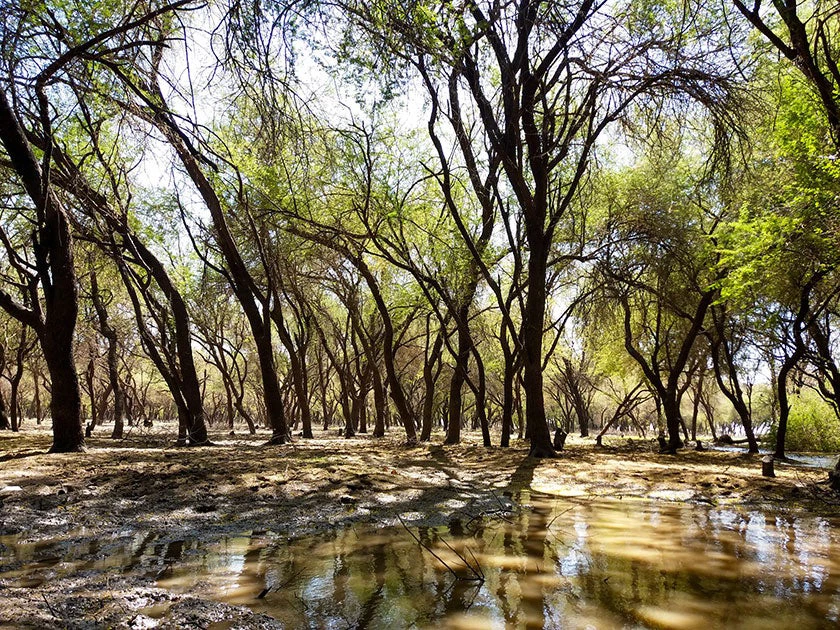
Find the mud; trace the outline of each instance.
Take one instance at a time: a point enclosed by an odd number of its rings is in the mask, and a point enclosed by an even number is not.
[[[245,531],[267,531],[276,536],[300,537],[357,523],[437,525],[505,512],[523,488],[578,500],[625,499],[705,505],[749,505],[831,517],[840,515],[840,500],[825,485],[826,471],[777,464],[775,479],[761,477],[761,458],[737,453],[684,451],[675,456],[658,454],[650,441],[614,437],[601,449],[588,440],[569,438],[566,451],[556,460],[527,459],[527,445],[521,442],[508,449],[484,449],[471,434],[463,445],[443,447],[437,442],[407,448],[397,436],[375,439],[364,436],[346,440],[326,432],[285,446],[264,446],[269,435],[245,436],[211,435],[215,447],[175,448],[169,430],[133,434],[118,443],[103,436],[89,439],[87,453],[46,455],[51,438],[46,431],[29,428],[22,433],[0,433],[0,544],[31,545],[33,557],[42,558],[38,545],[51,545],[50,566],[43,567],[34,583],[24,580],[23,560],[0,560],[0,627],[77,628],[213,627],[272,628],[280,624],[270,617],[204,597],[199,586],[186,595],[156,586],[162,568],[139,562],[129,570],[107,566],[114,549],[142,535],[162,545],[185,539],[216,540]]]

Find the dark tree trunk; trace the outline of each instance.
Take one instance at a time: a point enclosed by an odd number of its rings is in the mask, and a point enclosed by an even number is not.
[[[116,332],[109,324],[107,309],[99,289],[96,273],[91,273],[91,295],[99,323],[100,331],[108,342],[107,357],[108,376],[111,391],[114,398],[114,425],[111,436],[112,439],[123,439],[124,423],[125,407],[123,390],[119,381],[118,360],[118,340]]]
[[[462,386],[465,379],[460,366],[456,365],[450,383],[448,400],[446,436],[444,444],[456,444],[460,442],[460,438],[462,421],[461,413],[462,401]]]
[[[515,356],[510,350],[505,339],[503,347],[504,355],[504,361],[502,391],[502,408],[501,431],[500,446],[506,448],[510,446],[510,439],[513,426],[514,402],[514,388],[517,371]]]
[[[383,322],[383,332],[384,358],[389,392],[406,433],[407,443],[413,444],[417,443],[416,425],[411,412],[395,366],[395,357],[396,351],[393,324],[388,307],[382,296],[376,279],[360,256],[351,256],[350,260],[359,271],[366,282],[371,292]]]
[[[49,329],[39,336],[43,338],[41,343],[51,382],[51,397],[50,408],[53,425],[53,443],[50,453],[76,452],[84,450],[84,432],[81,417],[81,405],[80,390],[72,352],[72,336],[69,340],[59,329],[50,334]]]
[[[267,420],[272,429],[272,436],[268,444],[284,444],[290,439],[281,392],[278,381],[270,330],[271,324],[267,304],[268,300],[257,288],[255,282],[243,260],[228,225],[221,201],[214,188],[203,172],[196,154],[184,141],[184,135],[166,108],[164,95],[158,87],[154,86],[157,103],[146,99],[146,103],[153,111],[153,118],[159,129],[171,144],[200,195],[211,216],[217,243],[228,268],[228,277],[232,289],[242,307],[251,328],[259,362]]]
[[[524,369],[523,382],[525,396],[527,432],[531,442],[529,455],[533,457],[552,457],[556,455],[552,442],[545,411],[542,361],[543,330],[546,302],[546,261],[547,253],[542,233],[538,235],[529,234],[531,249],[528,265],[528,292],[522,326],[523,346],[523,363]]]
[[[187,419],[188,443],[192,445],[203,445],[209,443],[203,401],[192,351],[192,337],[188,310],[181,294],[174,286],[169,276],[160,262],[133,234],[130,238],[131,244],[166,297],[171,308],[175,331],[176,350],[178,358],[179,378],[180,386],[187,411]]]
[[[290,366],[294,390],[302,423],[302,437],[309,439],[313,438],[312,427],[312,418],[305,363],[305,353],[300,350],[294,342],[291,334],[285,324],[283,313],[276,305],[272,310],[272,317],[278,332],[278,336],[289,357]]]
[[[446,333],[442,326],[439,331],[424,363],[423,379],[424,383],[424,401],[422,413],[421,430],[420,441],[429,441],[431,438],[433,420],[436,374],[440,373],[436,366],[440,361],[444,339]]]
[[[11,430],[15,432],[19,430],[22,420],[19,399],[19,393],[20,385],[25,369],[24,363],[27,355],[32,348],[32,346],[28,338],[29,327],[21,324],[21,328],[17,350],[15,354],[15,370],[10,379],[10,410]]]
[[[53,428],[53,442],[50,452],[75,452],[84,450],[84,434],[81,416],[81,402],[79,384],[74,362],[74,337],[78,311],[78,293],[74,263],[73,241],[69,222],[64,210],[45,182],[37,161],[26,139],[25,134],[7,99],[5,92],[0,90],[0,136],[11,164],[36,208],[37,224],[33,234],[33,250],[38,282],[42,290],[44,310],[42,315],[39,305],[40,297],[34,294],[29,309],[16,303],[4,292],[0,298],[0,305],[15,318],[35,329],[44,355],[52,386],[51,409]],[[39,91],[42,113],[42,125],[49,127],[46,96]],[[33,294],[37,284],[32,284]]]
[[[774,458],[783,460],[786,459],[785,450],[787,427],[790,410],[790,406],[787,383],[790,372],[794,369],[801,358],[801,353],[797,351],[786,357],[779,372],[777,380],[777,392],[779,404],[779,416],[776,434],[776,441],[774,449]]]
[[[40,391],[40,384],[41,376],[38,371],[33,371],[34,392],[34,396],[36,419],[36,424],[39,425],[43,422],[43,412]]]
[[[7,413],[5,399],[0,391],[0,430],[7,430],[11,429],[11,427]]]
[[[387,403],[386,396],[382,379],[378,366],[374,363],[372,366],[373,372],[373,384],[374,404],[375,414],[373,436],[379,438],[385,436],[385,424],[387,413]]]
[[[98,424],[98,410],[96,402],[95,383],[95,358],[90,356],[85,373],[85,380],[87,385],[89,396],[91,411],[91,417],[85,431],[85,437],[91,437],[93,431]]]
[[[662,407],[665,419],[668,436],[668,453],[674,453],[685,445],[680,436],[680,430],[684,424],[681,413],[679,402],[677,399],[677,391],[666,390],[662,399]]]
[[[810,293],[828,271],[821,271],[814,274],[804,285],[801,290],[798,307],[792,325],[794,348],[793,352],[785,358],[777,379],[777,389],[779,408],[779,416],[774,453],[774,457],[778,459],[785,459],[785,444],[790,407],[787,385],[789,375],[806,353],[807,348],[803,336],[803,329],[804,323],[810,311]]]
[[[734,354],[731,348],[731,343],[727,336],[725,326],[726,313],[723,308],[713,306],[711,310],[713,322],[715,326],[716,335],[711,344],[712,348],[712,359],[714,372],[717,383],[722,392],[730,401],[737,412],[745,432],[749,447],[749,453],[755,454],[759,452],[758,444],[754,433],[750,411],[745,401],[738,374]],[[725,366],[728,377],[725,381],[723,370]]]

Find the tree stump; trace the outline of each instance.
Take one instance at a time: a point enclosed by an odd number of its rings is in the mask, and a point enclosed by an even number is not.
[[[596,438],[596,446],[600,447],[603,446],[602,441],[602,436],[600,435],[599,434]]]
[[[562,451],[564,447],[565,441],[568,435],[562,428],[556,428],[553,441],[553,446],[556,451]]]
[[[766,477],[775,477],[774,466],[774,458],[772,455],[768,455],[762,458],[762,475]]]

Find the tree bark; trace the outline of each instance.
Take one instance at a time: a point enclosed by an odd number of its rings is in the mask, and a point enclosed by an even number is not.
[[[528,262],[528,292],[522,326],[523,344],[523,361],[524,371],[523,386],[525,391],[526,417],[527,428],[531,443],[529,455],[533,457],[552,457],[556,456],[547,422],[544,399],[543,364],[542,350],[543,342],[543,326],[546,304],[546,261],[547,255],[546,244],[541,233],[537,235],[529,234],[531,250]]]
[[[69,221],[63,208],[50,189],[27,140],[21,125],[11,108],[4,91],[0,90],[0,137],[14,169],[35,206],[38,223],[33,234],[33,248],[38,278],[43,296],[44,312],[40,312],[37,294],[29,309],[17,304],[4,292],[0,298],[0,305],[14,317],[35,329],[40,343],[52,384],[51,411],[53,426],[53,442],[50,452],[76,452],[84,450],[84,434],[81,416],[81,399],[78,378],[74,362],[74,338],[78,312],[78,293],[74,263],[74,248]],[[41,92],[42,117],[48,117],[46,99]]]
[[[124,431],[125,404],[123,391],[119,381],[118,358],[118,338],[115,330],[109,325],[107,309],[99,289],[96,273],[92,271],[91,278],[91,296],[99,323],[100,331],[108,342],[107,357],[107,363],[109,383],[114,399],[114,425],[111,436],[112,439],[122,439]]]

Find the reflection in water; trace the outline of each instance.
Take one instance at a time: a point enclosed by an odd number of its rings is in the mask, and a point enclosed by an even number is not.
[[[68,549],[59,542],[40,546],[19,544],[9,536],[0,540],[0,579],[28,586],[83,569],[137,571],[154,578],[164,589],[189,590],[272,615],[290,627],[415,627],[702,628],[819,628],[840,625],[840,523],[818,518],[799,518],[762,512],[620,501],[586,503],[522,493],[521,508],[502,520],[455,521],[448,527],[415,529],[417,538],[450,566],[451,572],[402,528],[350,527],[331,534],[289,541],[263,533],[230,537],[211,545],[197,540],[166,542],[140,535],[118,548],[100,548],[95,541]],[[451,573],[467,574],[464,560],[479,563],[486,579],[481,583],[455,579]]]

